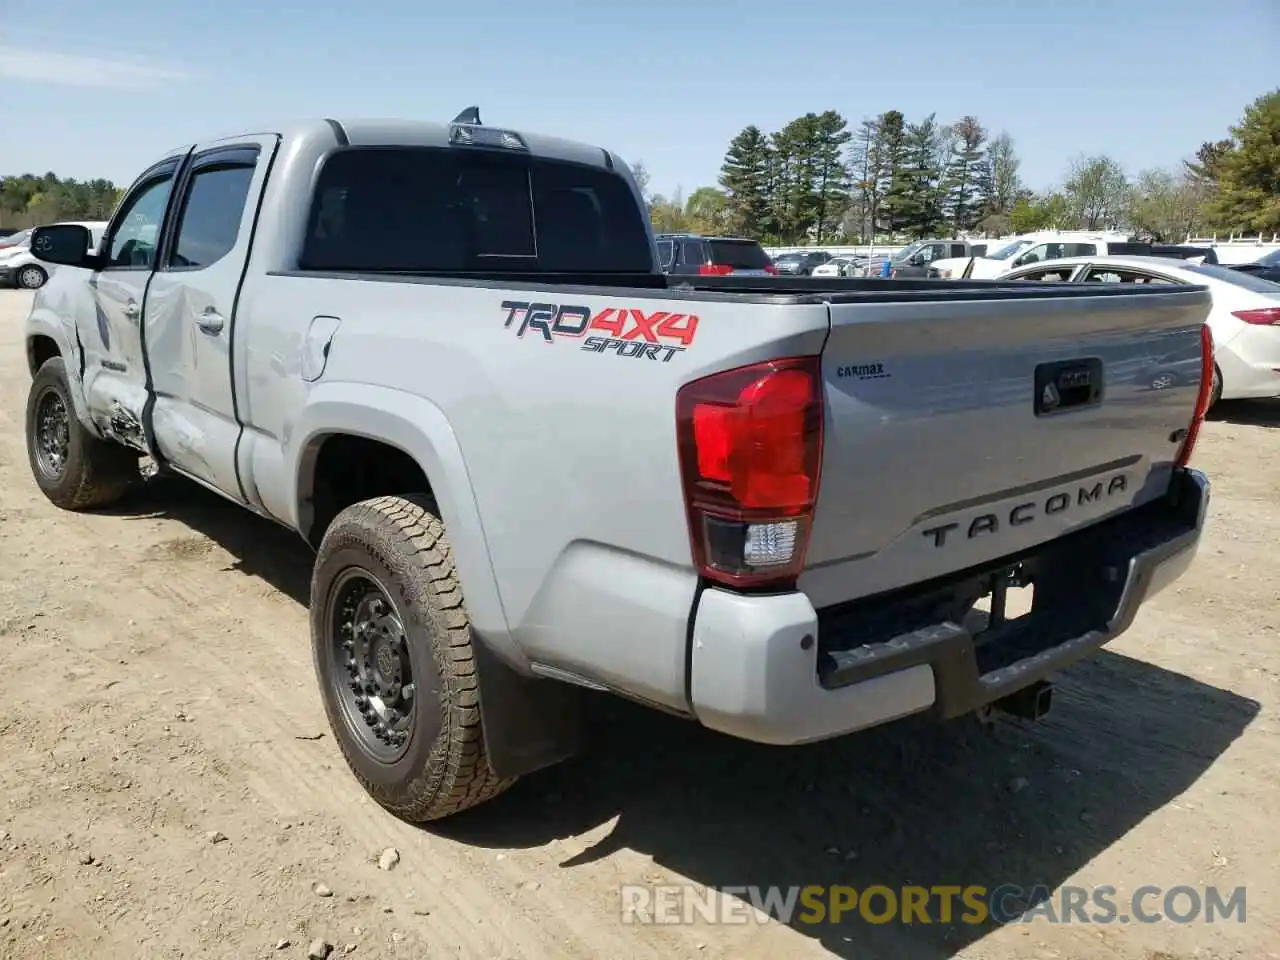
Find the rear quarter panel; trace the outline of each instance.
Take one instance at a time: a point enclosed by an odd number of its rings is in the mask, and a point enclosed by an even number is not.
[[[250,303],[253,314],[272,321],[246,325],[244,349],[250,359],[247,408],[263,435],[279,437],[283,462],[300,464],[306,439],[291,432],[288,413],[342,384],[376,384],[387,394],[426,399],[441,412],[461,452],[466,472],[430,477],[432,484],[466,485],[478,508],[484,543],[510,635],[527,659],[677,709],[685,709],[684,678],[688,621],[696,588],[677,456],[674,397],[681,384],[715,371],[784,355],[819,354],[828,329],[826,305],[784,306],[734,303],[721,296],[683,298],[661,291],[637,291],[633,297],[582,288],[517,289],[399,279],[271,276],[259,279]],[[692,314],[697,317],[693,340],[680,352],[641,350],[636,357],[592,349],[591,337],[610,335],[597,327],[573,336],[572,314],[557,333],[525,320],[552,317],[559,306],[581,306],[595,321],[607,310],[627,312],[623,342],[646,345],[630,311]],[[290,368],[312,316],[340,317],[323,376],[314,384],[270,374],[253,377],[254,362]]]

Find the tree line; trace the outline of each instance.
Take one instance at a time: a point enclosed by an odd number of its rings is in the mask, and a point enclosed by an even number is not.
[[[1255,99],[1226,138],[1203,142],[1192,157],[1174,168],[1145,170],[1132,177],[1107,154],[1073,158],[1060,185],[1038,193],[1026,188],[1013,138],[1004,130],[993,134],[972,115],[944,124],[933,114],[912,122],[895,109],[864,120],[853,130],[837,111],[805,114],[770,134],[755,126],[745,127],[729,144],[716,186],[701,186],[685,197],[679,188],[670,196],[651,194],[643,162],[633,165],[656,230],[736,234],[782,244],[978,234],[992,236],[1046,229],[1125,229],[1161,240],[1178,240],[1189,233],[1280,232],[1280,88]],[[0,227],[24,227],[63,220],[106,220],[119,200],[120,190],[108,180],[62,179],[51,173],[0,177]]]
[[[1109,155],[1081,156],[1071,160],[1061,184],[1037,193],[1023,183],[1015,142],[1007,131],[991,132],[973,115],[944,124],[933,114],[913,121],[894,109],[861,121],[853,130],[839,112],[807,113],[772,134],[749,125],[730,141],[716,186],[701,186],[685,198],[679,189],[670,197],[648,193],[648,175],[641,161],[634,166],[656,230],[731,233],[778,244],[970,235],[994,236],[1048,229],[1124,230],[1168,242],[1193,234],[1240,232],[1280,233],[1280,92],[1279,88],[1256,99],[1224,139],[1206,142],[1176,168],[1144,170],[1132,177]]]
[[[84,181],[60,178],[50,171],[42,176],[27,174],[0,178],[0,227],[21,228],[61,221],[98,221],[108,219],[120,196],[120,190],[110,181],[103,179]]]

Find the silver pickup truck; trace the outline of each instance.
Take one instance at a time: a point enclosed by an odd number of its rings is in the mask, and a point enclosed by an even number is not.
[[[97,251],[83,226],[39,228],[31,249],[58,269],[36,296],[24,333],[32,381],[26,419],[30,465],[40,490],[66,510],[93,509],[118,499],[152,469],[183,476],[299,533],[316,551],[310,606],[315,669],[332,729],[355,775],[384,807],[411,821],[444,817],[492,798],[519,776],[566,758],[581,746],[586,690],[613,692],[744,739],[783,745],[823,740],[917,713],[948,717],[998,709],[1033,718],[1047,707],[1046,677],[1125,631],[1142,603],[1187,568],[1198,544],[1210,488],[1188,465],[1211,380],[1151,392],[1140,375],[1154,358],[1199,346],[1212,369],[1204,288],[663,276],[640,192],[623,161],[604,149],[482,125],[473,110],[451,123],[314,120],[181,147],[147,168],[125,194]],[[1034,600],[1023,617],[1005,605],[1011,588],[1032,585]]]

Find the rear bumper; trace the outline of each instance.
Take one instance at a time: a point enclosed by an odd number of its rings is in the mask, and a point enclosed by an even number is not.
[[[803,593],[750,597],[708,587],[700,597],[695,618],[691,664],[691,698],[696,716],[704,725],[744,739],[775,744],[794,744],[826,739],[928,710],[941,717],[959,716],[1014,693],[1087,656],[1129,628],[1141,604],[1180,577],[1194,560],[1207,512],[1211,486],[1203,473],[1191,470],[1176,474],[1169,496],[1020,555],[921,586],[817,612]],[[1033,575],[1037,594],[1030,614],[975,634],[953,620],[938,617],[937,609],[959,597],[974,596],[978,586],[1016,566]]]

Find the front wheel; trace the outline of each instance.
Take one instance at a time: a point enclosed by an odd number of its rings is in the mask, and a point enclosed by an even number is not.
[[[47,274],[41,267],[34,265],[26,265],[19,270],[17,276],[17,285],[23,289],[37,289],[43,286],[47,280]]]
[[[329,722],[351,771],[377,802],[402,819],[419,822],[439,819],[478,805],[504,791],[515,780],[496,777],[485,752],[474,644],[447,536],[431,500],[423,496],[386,496],[358,503],[342,511],[327,530],[319,549],[311,587],[311,631],[315,664]]]
[[[52,503],[66,510],[82,510],[109,505],[124,495],[140,475],[137,455],[128,449],[94,436],[77,418],[70,394],[63,360],[58,357],[46,361],[35,374],[29,393],[26,414],[26,440],[31,470],[39,488]]]

